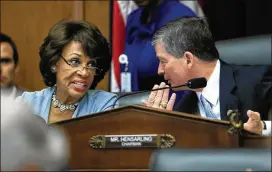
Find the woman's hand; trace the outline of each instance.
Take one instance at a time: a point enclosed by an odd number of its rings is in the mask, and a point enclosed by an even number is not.
[[[171,96],[169,101],[168,102],[169,92],[169,88],[167,89],[156,91],[152,91],[149,96],[148,100],[142,100],[142,102],[145,106],[150,107],[159,108],[161,109],[172,110],[176,99],[176,95],[174,92]],[[154,89],[162,88],[166,87],[170,87],[163,82],[159,85],[160,86],[156,85],[152,88]]]

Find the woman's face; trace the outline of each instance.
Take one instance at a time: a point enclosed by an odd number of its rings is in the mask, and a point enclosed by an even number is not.
[[[95,73],[95,71],[90,69],[84,68],[82,66],[86,67],[95,66],[95,59],[92,59],[85,54],[82,48],[82,46],[80,42],[73,41],[64,47],[64,48],[62,52],[62,57],[57,61],[56,66],[56,77],[57,91],[66,94],[70,97],[77,99],[81,98],[84,95],[91,85],[93,81]],[[67,61],[70,65],[66,64]],[[74,67],[77,66],[79,67]]]

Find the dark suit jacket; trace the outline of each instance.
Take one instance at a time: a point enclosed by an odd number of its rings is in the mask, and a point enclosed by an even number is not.
[[[220,106],[221,120],[228,120],[227,111],[230,109],[239,109],[241,113],[242,120],[246,122],[248,118],[246,114],[247,110],[251,110],[256,111],[260,113],[263,120],[267,120],[269,110],[272,106],[272,65],[252,66],[246,66],[230,65],[222,61],[221,60],[220,73],[220,81],[219,96]],[[196,93],[190,90],[183,98],[174,108],[175,111],[186,112],[186,113],[195,114],[198,112],[198,104],[197,106],[198,99]]]

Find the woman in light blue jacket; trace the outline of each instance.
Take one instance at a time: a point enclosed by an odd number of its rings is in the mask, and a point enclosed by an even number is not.
[[[109,46],[107,41],[96,26],[92,24],[83,21],[61,20],[53,26],[40,48],[40,71],[43,77],[45,84],[49,87],[40,91],[32,92],[24,92],[22,96],[17,99],[21,100],[23,99],[33,107],[35,114],[40,116],[48,123],[52,123],[87,115],[98,112],[104,111],[111,108],[113,103],[118,98],[115,94],[99,90],[93,90],[96,86],[104,77],[110,66],[111,58]]]

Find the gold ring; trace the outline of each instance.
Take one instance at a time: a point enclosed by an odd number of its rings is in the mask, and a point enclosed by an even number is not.
[[[167,107],[167,102],[161,102],[160,105],[161,108],[166,109]]]

